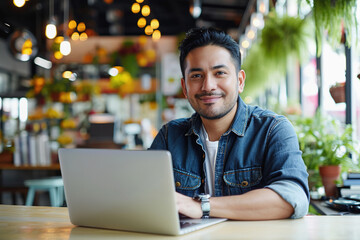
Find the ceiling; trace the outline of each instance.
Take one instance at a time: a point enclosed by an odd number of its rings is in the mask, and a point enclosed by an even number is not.
[[[237,40],[242,30],[249,20],[249,12],[253,11],[256,4],[256,0],[145,0],[140,5],[142,6],[146,4],[150,6],[151,14],[146,18],[148,22],[154,18],[158,18],[160,25],[159,29],[163,36],[176,35],[182,34],[191,28],[197,26],[212,26],[223,30],[229,33]],[[135,0],[69,0],[69,19],[73,19],[77,22],[85,22],[87,29],[93,29],[95,34],[101,36],[133,36],[144,35],[144,29],[137,26],[137,21],[141,17],[141,13],[135,14],[131,12],[131,7]],[[50,5],[51,0],[27,0],[23,7],[19,8],[14,5],[12,0],[0,0],[0,38],[6,39],[15,29],[24,28],[31,31],[37,40],[39,49],[39,53],[46,53],[46,39],[44,35],[46,25],[49,19]],[[58,35],[63,35],[64,9],[64,0],[53,0],[54,9],[54,13],[57,23]],[[201,14],[198,18],[194,18],[189,11],[190,5],[197,1],[201,1]]]
[[[202,9],[200,17],[196,19],[190,14],[189,9],[191,2],[197,0],[145,0],[141,5],[148,4],[151,9],[151,14],[146,19],[158,18],[160,25],[160,30],[163,35],[176,35],[186,31],[190,28],[196,26],[213,26],[225,30],[225,31],[238,29],[245,11],[249,2],[255,2],[250,0],[200,0]],[[142,35],[144,30],[137,27],[137,21],[141,13],[136,14],[132,13],[130,9],[135,0],[69,0],[70,12],[70,19],[74,19],[78,22],[82,21],[99,35]],[[26,27],[37,36],[42,34],[46,22],[49,18],[49,0],[28,0],[23,8],[18,8],[13,5],[12,0],[0,0],[0,24],[6,23],[10,24],[12,28]],[[54,13],[59,23],[63,22],[64,17],[63,6],[63,0],[54,0]],[[2,36],[6,34],[2,30]],[[105,2],[113,2],[108,4]]]

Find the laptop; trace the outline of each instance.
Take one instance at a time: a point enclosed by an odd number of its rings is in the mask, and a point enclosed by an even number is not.
[[[175,191],[171,155],[167,150],[127,150],[105,149],[78,149],[59,149],[58,153],[66,198],[71,223],[80,226],[121,230],[170,235],[181,235],[227,220],[218,218],[200,219],[180,219],[175,202]]]

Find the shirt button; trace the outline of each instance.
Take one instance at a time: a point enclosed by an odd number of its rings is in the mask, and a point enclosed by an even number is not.
[[[242,181],[241,184],[242,187],[244,187],[248,186],[248,182],[246,181]]]
[[[202,178],[201,183],[204,183],[206,181],[203,179]]]
[[[175,183],[176,187],[180,187],[181,185],[181,183],[179,182],[177,182]]]
[[[205,154],[203,152],[202,158],[204,159],[205,158]]]

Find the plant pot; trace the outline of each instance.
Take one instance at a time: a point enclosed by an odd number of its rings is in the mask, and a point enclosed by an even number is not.
[[[341,84],[343,85],[335,86],[331,87],[329,90],[331,95],[335,102],[336,103],[346,102],[345,101],[345,84]]]
[[[321,166],[319,167],[319,171],[321,178],[325,191],[325,195],[328,197],[336,197],[337,195],[337,193],[336,182],[340,175],[341,169],[340,165],[330,165],[328,166]]]

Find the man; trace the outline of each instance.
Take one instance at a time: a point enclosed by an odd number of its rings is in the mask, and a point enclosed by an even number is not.
[[[180,63],[183,76],[181,80],[183,92],[196,113],[190,118],[171,121],[162,127],[149,149],[165,149],[171,151],[173,162],[173,166],[179,213],[192,218],[210,217],[218,217],[239,220],[258,220],[292,218],[299,218],[308,213],[309,195],[307,179],[308,175],[299,150],[297,137],[291,124],[284,116],[280,116],[270,111],[247,105],[242,100],[239,94],[243,91],[245,83],[245,72],[240,69],[241,63],[240,51],[237,43],[223,32],[213,29],[197,28],[189,31],[180,47]]]

